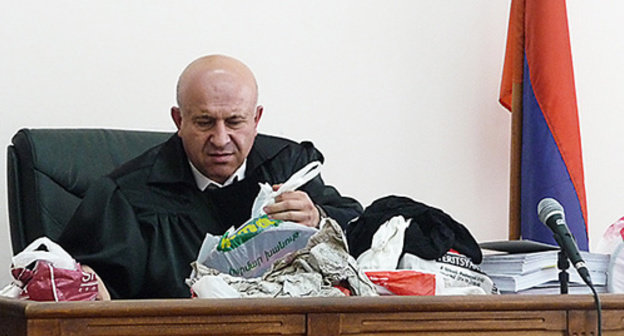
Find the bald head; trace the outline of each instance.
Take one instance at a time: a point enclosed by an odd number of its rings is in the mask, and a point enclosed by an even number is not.
[[[187,157],[194,167],[205,176],[219,183],[224,183],[244,162],[252,147],[257,133],[257,127],[263,111],[262,106],[257,105],[257,85],[254,77],[249,68],[239,61],[228,56],[214,55],[200,58],[192,62],[181,74],[177,86],[177,94],[178,106],[171,107],[171,116],[178,129],[178,135],[181,139]]]
[[[198,88],[208,88],[220,92],[225,96],[234,92],[241,96],[247,97],[253,105],[257,105],[258,93],[257,83],[254,76],[250,69],[240,61],[231,57],[220,55],[209,55],[197,59],[187,66],[180,76],[177,85],[176,96],[178,105],[183,108],[187,104],[191,103]]]

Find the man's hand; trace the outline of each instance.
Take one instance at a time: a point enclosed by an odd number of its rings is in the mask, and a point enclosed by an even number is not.
[[[306,192],[300,191],[292,191],[290,192],[285,192],[275,198],[275,204],[264,207],[264,210],[270,218],[294,222],[311,227],[317,227],[319,223],[320,219],[319,211]],[[280,185],[274,185],[272,190],[277,190]]]
[[[111,300],[111,299],[110,295],[106,287],[101,279],[94,270],[90,267],[86,265],[81,265],[82,271],[84,272],[91,273],[95,274],[97,279],[98,285],[98,293],[96,297],[96,300],[103,301],[107,301]]]

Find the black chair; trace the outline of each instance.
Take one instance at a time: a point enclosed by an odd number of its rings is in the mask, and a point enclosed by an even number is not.
[[[13,253],[18,253],[37,237],[46,236],[53,240],[57,239],[74,212],[92,181],[108,173],[123,163],[150,148],[167,140],[172,133],[160,132],[102,129],[21,129],[12,139],[12,143],[7,150],[7,181],[10,231]]]

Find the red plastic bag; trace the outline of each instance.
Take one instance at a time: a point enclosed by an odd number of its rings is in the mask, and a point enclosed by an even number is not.
[[[13,285],[20,288],[16,293],[18,298],[39,301],[86,301],[95,300],[98,293],[98,286],[96,274],[88,272],[84,272],[78,263],[58,245],[47,238],[43,237],[36,240],[20,253],[13,257],[13,262],[11,272],[14,278]]]
[[[37,301],[87,301],[94,300],[98,292],[98,287],[97,280],[94,274],[83,272],[78,263],[75,270],[71,270],[60,268],[55,268],[51,263],[41,260],[35,262],[34,270],[18,269],[13,268],[12,273],[15,279],[23,283],[22,291],[19,298]]]
[[[365,271],[365,273],[369,278],[377,287],[378,293],[382,295],[416,295],[420,296],[431,295],[436,295],[436,287],[435,274],[430,273],[426,273],[410,270],[398,270],[394,271]]]

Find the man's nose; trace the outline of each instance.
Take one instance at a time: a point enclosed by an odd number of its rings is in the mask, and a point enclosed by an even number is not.
[[[214,128],[214,132],[212,134],[210,138],[211,143],[216,147],[224,147],[229,142],[230,138],[227,127],[226,127],[224,122],[217,122]]]

